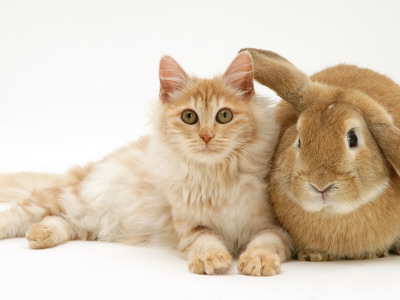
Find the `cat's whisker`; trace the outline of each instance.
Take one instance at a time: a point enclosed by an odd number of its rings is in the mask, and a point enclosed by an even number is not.
[[[241,148],[240,146],[236,148],[242,151],[252,157],[262,162],[271,167],[272,165],[269,161],[260,157],[256,155],[251,153],[242,147]]]
[[[262,176],[258,173],[260,173],[260,171],[256,169],[254,165],[245,157],[237,152],[233,150],[231,151],[240,157],[244,160],[246,160],[246,161],[254,171],[256,175],[261,181],[265,181],[264,177],[263,179]],[[269,190],[266,184],[266,188],[267,192]]]

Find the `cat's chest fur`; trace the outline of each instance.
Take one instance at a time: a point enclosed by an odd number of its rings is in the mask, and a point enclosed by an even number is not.
[[[177,192],[181,194],[180,201],[187,206],[192,206],[206,209],[208,208],[217,209],[223,206],[228,205],[229,201],[232,197],[231,193],[235,188],[239,179],[236,171],[234,175],[230,174],[228,168],[224,166],[206,166],[198,167],[200,166],[192,167],[187,172],[186,176],[183,179],[180,186],[177,186]]]
[[[188,166],[186,176],[179,182],[174,182],[171,180],[166,191],[167,198],[171,202],[172,210],[175,219],[185,219],[185,223],[190,227],[203,226],[210,228],[223,236],[230,249],[235,249],[238,251],[246,244],[253,231],[259,230],[264,225],[263,222],[267,220],[267,217],[261,221],[253,221],[256,216],[267,211],[265,185],[264,181],[254,173],[243,172],[239,167],[238,161],[232,160],[224,164],[212,166]]]

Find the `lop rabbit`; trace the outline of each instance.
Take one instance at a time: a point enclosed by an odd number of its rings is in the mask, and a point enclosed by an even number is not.
[[[278,220],[290,234],[295,242],[297,258],[301,260],[321,261],[325,260],[375,258],[388,255],[389,251],[400,254],[400,87],[389,78],[370,70],[343,64],[328,68],[309,77],[284,58],[273,52],[254,49],[242,49],[251,53],[254,63],[256,80],[275,91],[282,98],[275,116],[281,128],[279,141],[276,150],[273,169],[269,179],[272,204]]]

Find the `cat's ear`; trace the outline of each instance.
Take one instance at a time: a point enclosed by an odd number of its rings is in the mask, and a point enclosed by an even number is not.
[[[163,56],[160,61],[159,71],[160,87],[160,98],[163,103],[171,101],[171,95],[176,92],[180,90],[187,84],[189,80],[189,76],[187,74],[182,68],[172,57],[168,56]]]
[[[254,91],[254,87],[253,78],[254,74],[252,58],[249,52],[244,51],[238,54],[225,72],[222,77],[226,84],[234,88],[246,99],[253,95]]]

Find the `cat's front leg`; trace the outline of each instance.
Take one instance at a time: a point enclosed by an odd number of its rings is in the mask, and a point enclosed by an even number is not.
[[[198,225],[194,227],[189,231],[181,235],[178,248],[189,258],[189,270],[194,273],[211,275],[214,274],[220,274],[226,272],[229,268],[232,262],[231,256],[226,247],[214,231],[207,227]]]
[[[237,268],[239,272],[246,275],[259,276],[266,276],[278,274],[280,273],[280,266],[282,262],[284,262],[290,258],[293,250],[291,239],[285,231],[278,227],[272,227],[261,230],[257,233],[253,239],[247,246],[245,251],[240,255]]]

